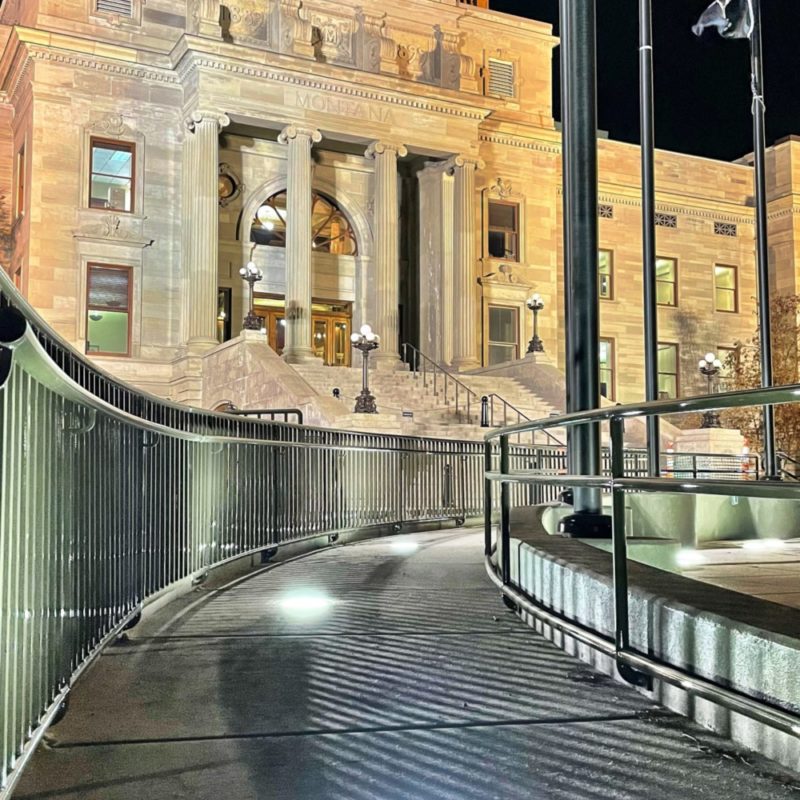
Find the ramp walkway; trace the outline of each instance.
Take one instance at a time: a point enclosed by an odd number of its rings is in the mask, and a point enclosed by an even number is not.
[[[187,798],[194,800],[522,800],[699,800],[778,800],[797,797],[800,785],[769,762],[735,751],[730,744],[655,706],[635,690],[595,673],[546,641],[506,609],[484,572],[482,535],[464,528],[453,531],[386,537],[328,549],[252,571],[225,586],[206,584],[158,611],[105,650],[71,692],[69,711],[37,750],[13,795],[21,800],[127,800]]]

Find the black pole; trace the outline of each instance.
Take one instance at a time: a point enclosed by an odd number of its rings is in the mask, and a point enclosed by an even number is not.
[[[566,155],[569,147],[571,122],[570,109],[570,61],[569,50],[572,44],[571,36],[569,32],[569,0],[560,0],[560,64],[562,143],[562,198],[563,260],[564,282],[564,311],[565,371],[566,385],[565,400],[567,414],[576,410],[572,392],[575,381],[572,372],[570,327],[572,315],[571,306],[571,299],[570,213],[568,198],[569,172],[572,164]],[[573,430],[571,426],[566,430],[567,456],[567,469],[569,473],[575,473],[573,461]]]
[[[754,157],[754,183],[756,210],[756,229],[760,350],[761,386],[766,388],[773,385],[769,277],[767,203],[765,164],[765,107],[764,103],[760,0],[752,0],[753,28],[750,36]],[[764,430],[765,479],[778,479],[775,446],[774,413],[772,405],[763,408]]]
[[[595,0],[565,0],[564,6],[566,26],[562,33],[562,42],[566,42],[569,91],[565,102],[567,137],[563,158],[565,165],[565,261],[568,280],[565,290],[571,295],[567,325],[569,332],[569,349],[566,362],[573,367],[567,372],[568,394],[575,411],[595,410],[600,405],[599,382],[598,265],[596,62],[596,17]],[[561,520],[559,531],[575,537],[611,536],[611,519],[602,515],[601,495],[598,489],[575,488],[574,493],[574,514]],[[589,476],[600,474],[600,442],[597,422],[577,426],[572,436],[573,468],[578,474]]]
[[[639,58],[642,204],[642,220],[645,368],[645,396],[647,401],[658,400],[658,329],[656,283],[655,200],[653,71],[652,0],[639,0],[639,33],[640,39]],[[659,419],[655,416],[648,416],[647,424],[648,469],[650,476],[658,477],[660,469]]]

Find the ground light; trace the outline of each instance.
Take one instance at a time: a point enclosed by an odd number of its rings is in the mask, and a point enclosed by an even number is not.
[[[391,551],[396,554],[401,555],[405,555],[413,553],[417,551],[419,547],[417,542],[410,540],[398,540],[391,543]]]
[[[764,538],[762,539],[755,539],[744,541],[742,547],[747,550],[756,551],[764,551],[780,549],[783,545],[782,540],[775,538]]]
[[[283,596],[278,602],[282,610],[293,615],[317,615],[329,609],[335,603],[325,592],[315,589],[303,589],[292,591]]]
[[[705,563],[705,559],[703,557],[697,550],[690,548],[683,548],[676,554],[676,562],[678,566],[683,568],[687,567],[696,566]]]

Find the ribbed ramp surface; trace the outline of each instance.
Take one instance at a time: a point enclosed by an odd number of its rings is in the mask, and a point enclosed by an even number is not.
[[[202,590],[166,608],[107,651],[74,690],[69,712],[38,752],[14,797],[95,800],[233,799],[238,800],[551,800],[691,800],[729,798],[776,800],[800,796],[769,763],[735,755],[728,744],[657,708],[632,690],[596,674],[544,641],[506,610],[483,572],[480,534],[463,531],[393,537],[324,551],[265,570],[221,591]]]

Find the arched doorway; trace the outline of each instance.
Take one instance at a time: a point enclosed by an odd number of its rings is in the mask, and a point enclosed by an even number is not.
[[[352,325],[352,302],[314,296],[312,300],[312,345],[315,355],[331,366],[349,366],[351,357],[350,336]],[[352,257],[358,256],[358,244],[354,229],[347,217],[332,198],[314,190],[312,195],[311,247],[315,256]],[[250,239],[253,245],[284,248],[286,243],[286,191],[282,190],[267,197],[256,210],[250,226]],[[283,296],[256,293],[255,312],[263,318],[269,345],[279,354],[283,352],[285,323],[284,312],[285,306]]]

